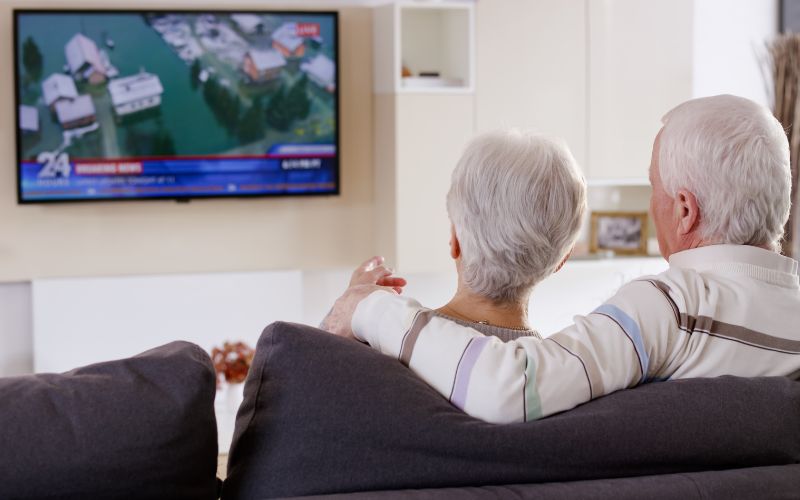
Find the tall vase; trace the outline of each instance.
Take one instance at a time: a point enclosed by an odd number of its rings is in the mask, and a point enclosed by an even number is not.
[[[792,208],[789,220],[785,227],[785,235],[782,247],[782,253],[797,258],[800,254],[800,239],[797,204],[798,198],[798,163],[800,152],[800,35],[794,34],[784,34],[776,38],[768,45],[772,74],[771,79],[774,101],[773,113],[786,130],[790,148],[791,179],[792,185],[791,194]]]

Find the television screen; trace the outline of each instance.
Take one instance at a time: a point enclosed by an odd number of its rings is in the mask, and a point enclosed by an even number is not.
[[[17,140],[18,199],[21,203],[59,201],[325,194],[339,193],[338,143],[337,14],[333,12],[66,11],[16,10],[14,16]]]

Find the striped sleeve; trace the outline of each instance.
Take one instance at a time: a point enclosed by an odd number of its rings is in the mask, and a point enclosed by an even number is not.
[[[639,383],[647,378],[651,354],[638,322],[639,315],[631,312],[631,304],[616,297],[585,317],[577,316],[573,325],[545,339],[525,337],[505,343],[496,338],[485,336],[475,330],[435,315],[412,299],[378,290],[361,302],[355,312],[352,325],[356,337],[384,353],[400,360],[453,404],[476,418],[495,423],[524,422],[570,409],[593,398]]]

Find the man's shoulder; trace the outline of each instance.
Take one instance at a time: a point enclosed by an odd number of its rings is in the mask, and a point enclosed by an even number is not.
[[[692,269],[672,267],[658,274],[641,276],[625,284],[620,290],[623,294],[633,296],[642,295],[643,301],[655,294],[664,296],[674,303],[683,304],[687,301],[692,302],[691,298],[698,290],[704,288],[704,277]]]
[[[672,268],[658,274],[641,276],[626,283],[606,303],[620,308],[644,320],[647,318],[660,320],[666,317],[678,316],[687,310],[688,302],[694,302],[691,297],[692,291],[697,289],[697,277],[680,269]]]
[[[671,266],[658,274],[644,275],[636,278],[626,284],[631,284],[641,282],[647,282],[656,284],[661,283],[670,287],[681,286],[687,283],[692,283],[703,278],[696,270],[689,268],[684,268]]]
[[[665,294],[675,293],[677,289],[682,288],[688,277],[684,276],[679,272],[675,272],[672,268],[661,273],[649,275],[645,275],[632,279],[621,286],[616,295],[621,296],[634,300],[649,300],[653,297]]]

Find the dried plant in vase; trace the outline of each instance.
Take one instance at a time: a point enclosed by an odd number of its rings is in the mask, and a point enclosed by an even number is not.
[[[791,176],[792,180],[791,198],[794,206],[797,199],[798,165],[798,155],[800,155],[800,126],[792,126],[796,123],[800,124],[800,103],[798,97],[800,90],[800,35],[794,34],[786,34],[779,36],[768,45],[774,103],[773,113],[787,131],[790,147]],[[783,244],[783,254],[789,256],[797,256],[798,240],[796,235],[797,223],[797,211],[793,208],[785,229],[785,238]]]
[[[240,383],[245,380],[252,362],[254,355],[254,350],[249,346],[243,342],[227,342],[226,340],[221,348],[215,347],[212,349],[211,356],[217,376],[217,385],[219,386],[222,379],[231,384]]]

